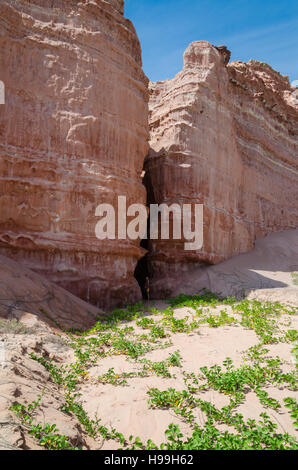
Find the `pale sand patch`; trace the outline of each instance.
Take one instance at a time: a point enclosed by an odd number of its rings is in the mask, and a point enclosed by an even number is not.
[[[148,353],[145,357],[153,361],[159,361],[164,359],[177,350],[179,350],[183,360],[182,365],[184,370],[191,372],[199,373],[201,367],[219,364],[228,357],[232,359],[237,367],[241,364],[241,351],[257,344],[258,339],[254,331],[245,329],[238,326],[228,326],[217,328],[210,328],[204,325],[199,328],[199,334],[195,332],[189,334],[183,333],[178,333],[172,336],[173,346],[163,350],[158,350]]]
[[[100,417],[103,425],[115,427],[120,432],[128,437],[132,434],[134,437],[139,436],[144,442],[151,438],[157,445],[164,441],[164,433],[170,423],[179,424],[185,436],[190,434],[190,429],[188,425],[183,423],[174,413],[167,410],[154,409],[150,409],[147,404],[148,398],[147,391],[151,388],[155,387],[163,390],[174,386],[178,391],[183,389],[183,383],[180,383],[173,379],[165,379],[154,376],[150,377],[130,379],[128,387],[117,387],[109,385],[101,385],[96,387],[85,385],[81,390],[83,397],[82,403],[85,409],[92,418]]]
[[[88,374],[92,377],[97,378],[107,373],[109,369],[114,368],[116,373],[120,374],[125,372],[128,373],[135,372],[139,370],[139,368],[137,364],[133,362],[128,360],[125,356],[112,356],[110,357],[105,357],[95,366],[88,369]]]

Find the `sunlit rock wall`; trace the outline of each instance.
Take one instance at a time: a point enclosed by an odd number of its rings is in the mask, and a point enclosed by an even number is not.
[[[253,61],[248,63],[236,62],[228,65],[229,53],[224,46],[216,47],[205,41],[191,43],[185,53],[183,70],[170,80],[150,84],[150,141],[151,149],[145,165],[146,172],[145,181],[148,191],[148,203],[204,204],[204,242],[201,251],[184,251],[184,240],[150,240],[149,266],[151,277],[151,293],[155,298],[176,292],[183,275],[190,272],[201,264],[214,264],[253,248],[255,239],[268,233],[296,227],[298,220],[298,151],[297,140],[298,118],[297,93],[291,87],[288,79],[271,69],[268,65]]]
[[[119,240],[99,241],[95,236],[95,227],[98,220],[95,216],[96,207],[102,203],[111,203],[116,207],[117,195],[127,196],[128,204],[145,202],[145,190],[142,184],[141,173],[144,159],[148,150],[148,81],[142,70],[140,45],[133,24],[123,17],[123,0],[23,0],[2,0],[0,4],[0,78],[6,85],[6,104],[0,107],[0,252],[16,260],[86,300],[105,308],[140,298],[140,292],[133,275],[135,266],[142,253],[138,241]]]

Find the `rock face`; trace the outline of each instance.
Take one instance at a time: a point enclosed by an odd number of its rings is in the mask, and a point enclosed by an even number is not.
[[[109,3],[117,10],[122,14],[124,14],[124,0],[106,0],[107,2],[108,3]]]
[[[191,43],[185,53],[183,69],[174,79],[150,84],[150,114],[151,150],[145,164],[145,181],[148,191],[148,203],[198,203],[204,205],[204,242],[202,250],[186,252],[182,243],[175,240],[150,240],[149,267],[152,279],[151,288],[153,297],[167,296],[176,291],[185,273],[189,273],[200,265],[218,263],[237,254],[251,250],[256,239],[272,232],[296,227],[298,222],[298,105],[296,91],[290,86],[288,78],[281,75],[266,64],[253,61],[248,63],[236,62],[227,65],[230,55],[225,46],[215,47],[204,41]]]
[[[138,299],[141,293],[133,276],[136,263],[143,254],[138,242],[112,240],[99,241],[95,236],[95,226],[99,219],[95,215],[96,207],[102,203],[112,203],[115,208],[118,195],[127,196],[127,203],[144,203],[145,193],[141,178],[143,162],[148,150],[148,81],[141,68],[141,48],[132,22],[122,17],[124,0],[2,0],[0,4],[0,78],[6,86],[6,104],[0,106],[0,253],[14,259],[95,305],[108,308],[125,301]]]

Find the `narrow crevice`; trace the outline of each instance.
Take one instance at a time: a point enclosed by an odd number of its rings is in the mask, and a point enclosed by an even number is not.
[[[147,251],[146,255],[139,260],[137,264],[134,272],[134,276],[138,283],[142,294],[142,298],[145,300],[149,300],[149,294],[146,288],[150,288],[150,278],[149,259],[150,243],[149,239],[150,235],[150,213],[148,213],[147,230],[147,238],[141,240],[140,246]],[[145,170],[145,162],[144,164],[144,174],[142,182],[146,190],[147,196],[147,206],[149,211],[151,197],[152,199],[150,188],[148,190],[148,174]]]
[[[147,277],[149,280],[148,258],[148,252],[146,255],[139,260],[136,267],[134,272],[134,276],[138,283],[144,300],[148,300],[148,294],[146,290],[146,281]],[[148,247],[148,240],[144,239],[141,242],[141,247],[146,249],[147,251]]]

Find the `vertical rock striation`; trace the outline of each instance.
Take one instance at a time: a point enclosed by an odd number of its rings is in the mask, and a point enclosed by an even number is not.
[[[115,205],[118,195],[127,196],[128,204],[145,202],[145,192],[141,178],[143,162],[148,149],[148,81],[142,70],[140,45],[133,24],[122,16],[124,2],[120,0],[2,0],[0,4],[0,79],[6,84],[6,105],[0,107],[0,252],[16,260],[84,299],[100,307],[110,307],[127,300],[136,300],[140,295],[133,273],[137,260],[143,255],[138,243],[127,240],[98,240],[95,236],[95,227],[98,220],[95,216],[96,207],[103,202]]]
[[[198,203],[204,205],[204,244],[201,250],[194,252],[184,251],[183,243],[176,240],[150,240],[149,266],[152,278],[152,296],[170,295],[176,290],[184,274],[190,272],[201,264],[215,264],[237,254],[252,250],[255,239],[272,232],[296,227],[298,222],[298,104],[296,92],[290,86],[288,78],[281,75],[266,64],[254,61],[228,63],[230,55],[225,46],[215,47],[204,41],[191,43],[185,53],[183,69],[174,79],[150,84],[149,118],[151,138],[151,149],[145,163],[145,181],[148,191],[148,203]]]

